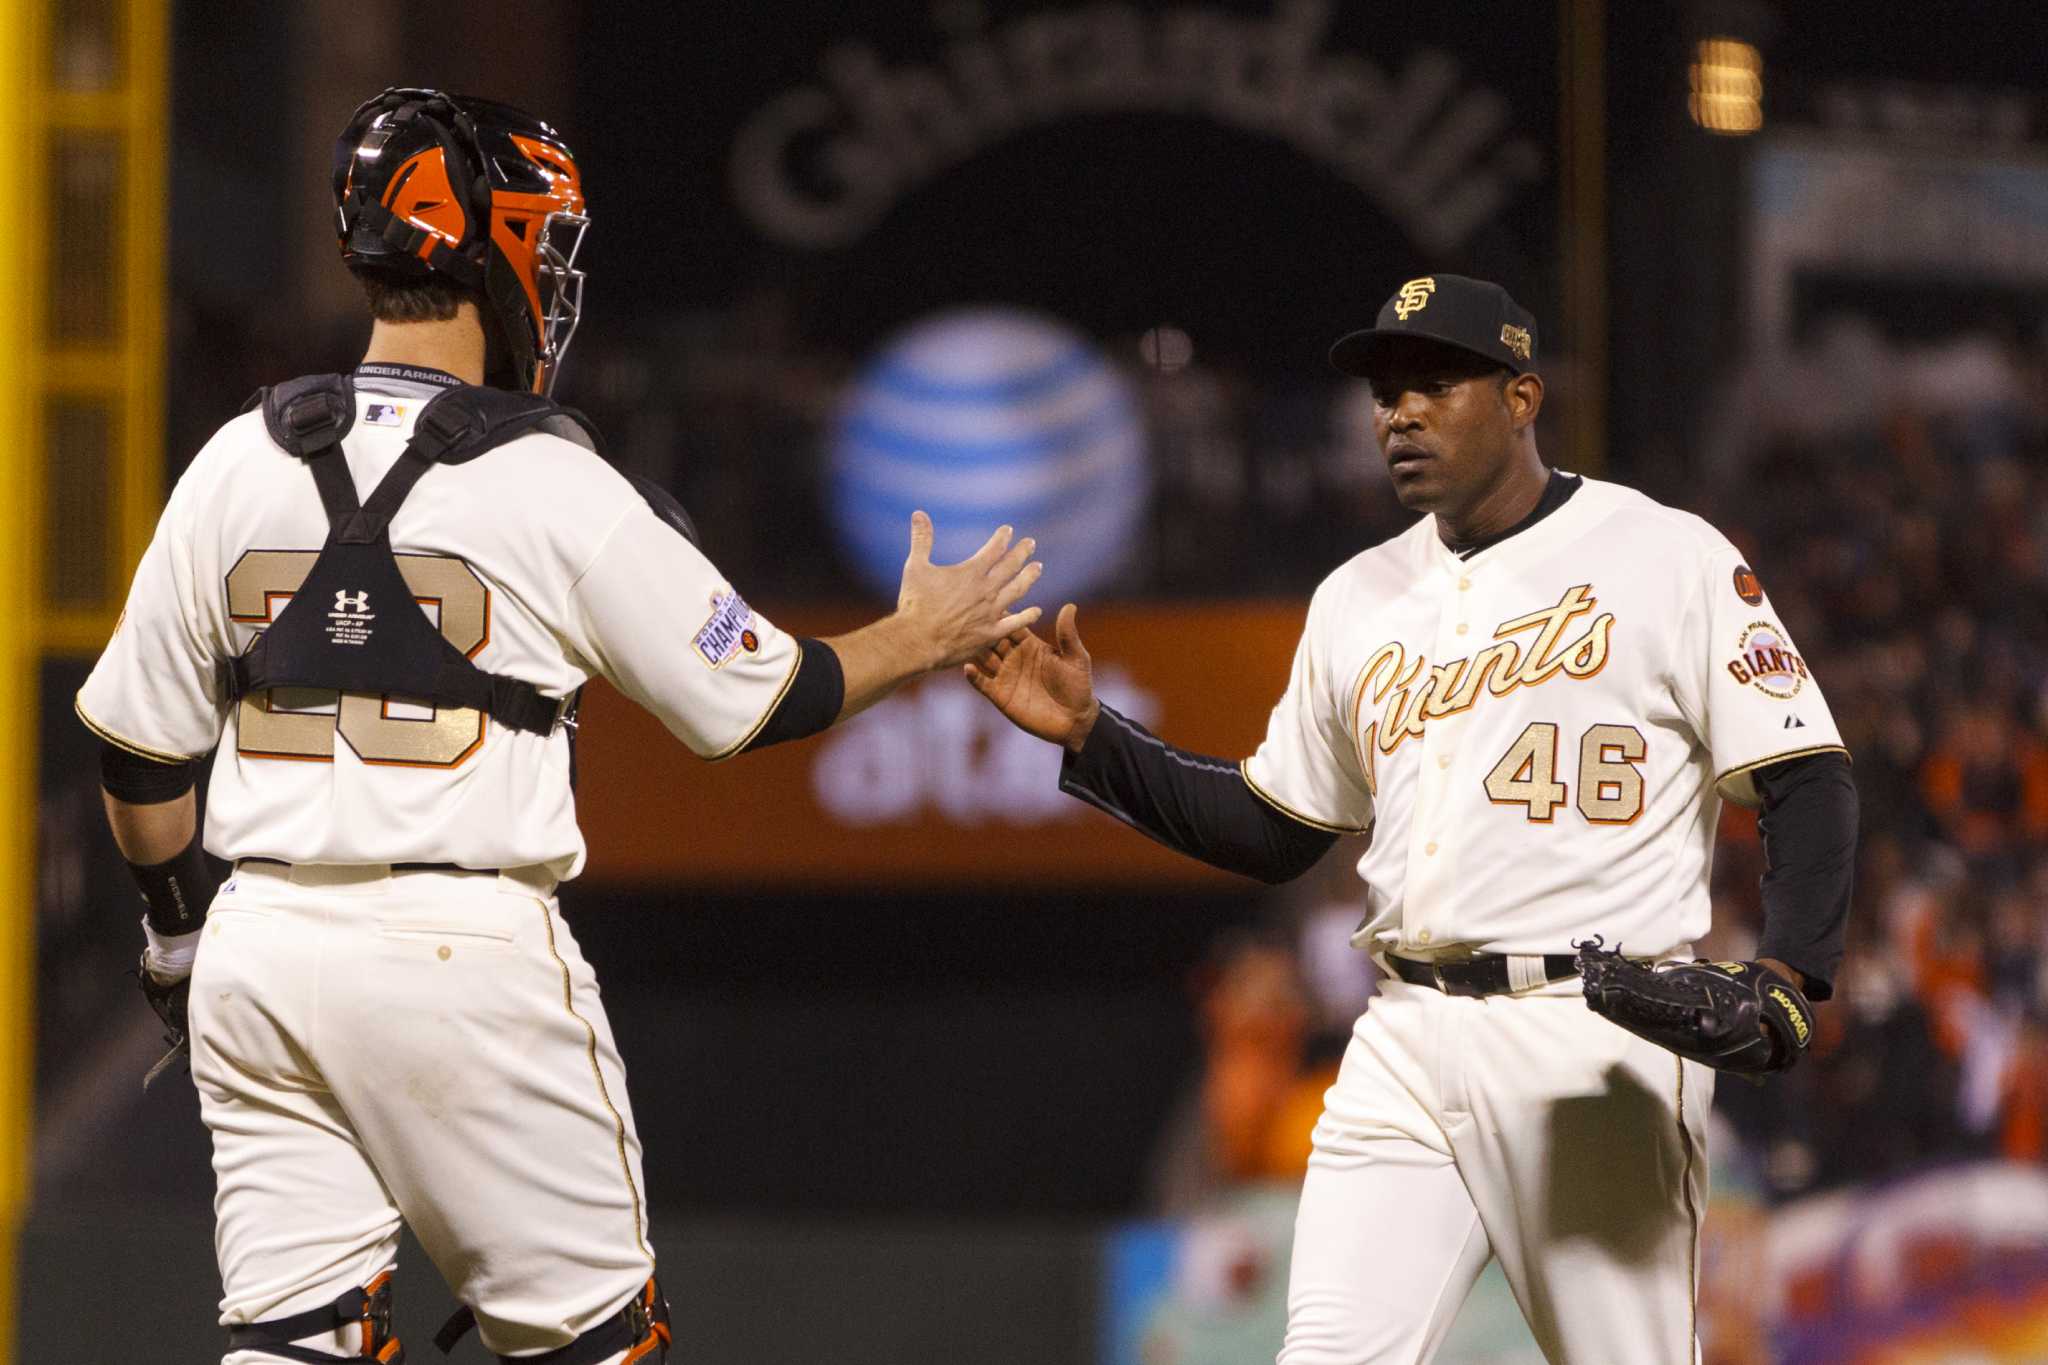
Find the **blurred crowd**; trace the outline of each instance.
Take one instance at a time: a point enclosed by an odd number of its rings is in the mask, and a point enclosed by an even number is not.
[[[1723,1106],[1758,1157],[1764,1187],[1777,1196],[1880,1178],[1951,1156],[2000,1155],[2031,1163],[2048,1160],[2048,664],[2048,352],[1983,333],[1913,350],[1889,347],[1866,328],[1841,322],[1769,378],[1752,380],[1743,459],[1718,467],[1700,508],[1750,553],[1822,683],[1853,756],[1863,815],[1857,894],[1837,1004],[1822,1009],[1813,1060],[1773,1087],[1724,1087]],[[1728,818],[1715,882],[1716,920],[1735,949],[1756,932],[1761,851],[1751,818]],[[1799,385],[1821,389],[1808,409],[1783,399]]]

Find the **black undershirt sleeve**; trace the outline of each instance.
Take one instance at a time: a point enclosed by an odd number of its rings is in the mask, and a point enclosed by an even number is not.
[[[1338,836],[1288,816],[1255,793],[1235,764],[1172,747],[1105,705],[1079,755],[1063,750],[1060,788],[1167,846],[1216,867],[1275,884],[1301,876],[1325,854]]]
[[[1833,980],[1841,962],[1852,890],[1858,827],[1858,799],[1847,757],[1838,751],[1794,759],[1759,770],[1755,780],[1764,800],[1759,822],[1767,869],[1761,879],[1764,923],[1757,956],[1783,960],[1807,978],[1806,994],[1815,1001],[1831,998]]]
[[[819,640],[802,636],[796,637],[802,656],[794,679],[768,719],[740,752],[750,752],[774,744],[807,737],[829,728],[836,721],[844,702],[844,677],[842,664],[833,648]]]

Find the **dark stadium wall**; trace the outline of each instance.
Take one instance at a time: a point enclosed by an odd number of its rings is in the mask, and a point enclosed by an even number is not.
[[[1556,29],[1548,7],[1517,18],[1514,41],[1501,41],[1498,8],[1466,1],[1403,11],[1314,0],[1220,6],[1145,0],[1100,7],[854,4],[732,12],[715,6],[636,6],[633,23],[593,8],[579,30],[578,134],[608,227],[590,246],[609,300],[645,312],[730,308],[761,289],[787,293],[807,335],[826,347],[861,348],[906,319],[942,304],[994,300],[1053,309],[1099,337],[1137,332],[1165,318],[1188,328],[1207,347],[1262,372],[1323,375],[1323,350],[1407,276],[1455,268],[1499,278],[1544,315],[1553,302]]]
[[[710,898],[571,890],[564,910],[599,975],[631,1078],[654,1211],[676,1214],[863,1214],[885,1217],[1062,1218],[1140,1214],[1155,1140],[1200,1060],[1191,1009],[1194,975],[1216,933],[1250,917],[1248,896],[1039,895],[988,886],[946,894],[765,895]]]

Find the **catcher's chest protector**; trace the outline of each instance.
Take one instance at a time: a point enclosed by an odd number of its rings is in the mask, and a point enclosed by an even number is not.
[[[468,386],[445,389],[422,408],[411,440],[369,498],[359,502],[340,444],[356,418],[355,394],[347,376],[321,374],[278,385],[259,394],[267,430],[277,445],[305,462],[316,481],[330,525],[328,539],[300,587],[272,623],[228,669],[229,698],[278,687],[379,694],[441,706],[479,710],[512,728],[546,736],[562,718],[569,699],[553,700],[526,681],[481,670],[445,639],[420,606],[400,570],[388,536],[390,520],[420,477],[436,463],[465,463],[514,438],[540,428],[595,449],[595,433],[580,415],[535,395]]]

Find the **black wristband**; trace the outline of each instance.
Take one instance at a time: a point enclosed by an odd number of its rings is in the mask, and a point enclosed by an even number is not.
[[[201,927],[218,884],[204,854],[197,830],[184,850],[169,860],[151,865],[127,864],[146,901],[148,926],[159,935],[169,936],[194,932]]]

